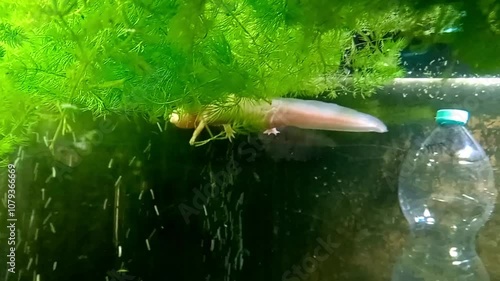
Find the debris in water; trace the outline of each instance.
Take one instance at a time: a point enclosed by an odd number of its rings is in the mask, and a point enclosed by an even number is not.
[[[33,181],[36,181],[37,180],[38,170],[39,163],[37,162],[36,161],[35,165],[33,173],[34,173],[34,177]]]
[[[49,197],[44,206],[45,210],[47,208],[51,201],[51,197]]]
[[[52,213],[51,211],[43,221],[42,223],[44,226],[52,215]]]
[[[136,158],[136,156],[132,156],[134,157],[129,161],[129,166],[132,166],[133,163]]]
[[[51,231],[51,232],[55,234],[56,232],[54,225],[53,226],[52,222],[49,223]]]
[[[156,228],[154,228],[150,235],[149,234],[148,239],[151,239],[154,234],[155,234],[156,230]]]
[[[33,209],[32,209],[32,213],[31,215],[29,224],[28,228],[31,228],[33,223],[35,214],[35,210]]]
[[[115,187],[117,187],[119,184],[121,180],[122,176],[120,175],[116,181],[115,183]]]

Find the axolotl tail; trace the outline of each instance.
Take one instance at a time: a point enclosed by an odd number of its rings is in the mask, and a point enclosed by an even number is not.
[[[386,126],[382,121],[375,117],[349,108],[340,106],[336,104],[310,100],[304,100],[289,98],[279,98],[273,99],[271,108],[266,117],[268,128],[276,128],[290,126],[306,129],[311,129],[335,131],[362,132],[374,132],[383,133],[388,131]]]

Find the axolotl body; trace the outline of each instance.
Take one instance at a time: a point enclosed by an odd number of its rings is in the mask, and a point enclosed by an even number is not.
[[[265,134],[279,134],[278,128],[288,127],[290,126],[305,129],[336,131],[359,132],[373,132],[382,133],[387,132],[387,127],[383,122],[374,116],[332,103],[328,103],[314,100],[304,100],[292,98],[276,98],[269,102],[254,102],[241,105],[239,109],[244,113],[247,113],[254,117],[262,118]],[[170,122],[181,128],[196,128],[189,144],[194,144],[196,138],[204,127],[210,125],[224,125],[226,129],[232,121],[222,116],[221,117],[209,118],[203,112],[196,114],[182,113],[184,114],[173,113],[170,117]]]

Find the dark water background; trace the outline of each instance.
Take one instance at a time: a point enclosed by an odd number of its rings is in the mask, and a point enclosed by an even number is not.
[[[424,88],[410,84],[388,86],[366,101],[366,112],[396,116],[387,122],[389,132],[385,134],[330,133],[292,129],[276,139],[259,136],[242,136],[231,142],[219,141],[197,148],[187,145],[193,131],[116,116],[94,121],[87,115],[78,116],[77,138],[94,129],[98,134],[83,142],[88,150],[77,149],[70,134],[58,141],[59,157],[51,157],[43,140],[44,134],[53,135],[54,124],[40,124],[38,139],[12,156],[20,159],[17,166],[17,221],[19,247],[16,253],[16,274],[5,275],[5,254],[1,255],[0,280],[292,280],[389,280],[393,264],[398,256],[408,234],[407,225],[399,209],[397,197],[397,177],[401,162],[408,149],[419,144],[433,128],[433,111],[445,107],[460,107],[471,111],[470,129],[496,165],[499,128],[500,86],[431,86]],[[478,250],[493,280],[500,280],[500,245],[500,215],[498,207],[478,238]],[[444,71],[432,63],[448,51],[438,48],[436,53],[403,56],[410,76],[433,76]],[[359,99],[340,96],[335,103],[361,109]],[[415,108],[432,114],[418,117],[408,115]],[[312,258],[319,245],[322,261]],[[5,234],[1,231],[0,244],[6,245]],[[470,77],[466,68],[461,68],[460,73]],[[0,217],[6,217],[3,209]],[[495,170],[497,182],[500,178]]]

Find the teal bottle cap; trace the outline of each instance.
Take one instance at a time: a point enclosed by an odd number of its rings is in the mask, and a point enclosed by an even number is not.
[[[450,124],[459,125],[465,125],[467,122],[469,117],[469,113],[468,112],[464,110],[454,109],[442,109],[437,111],[436,118],[436,122],[440,125],[452,125]]]

